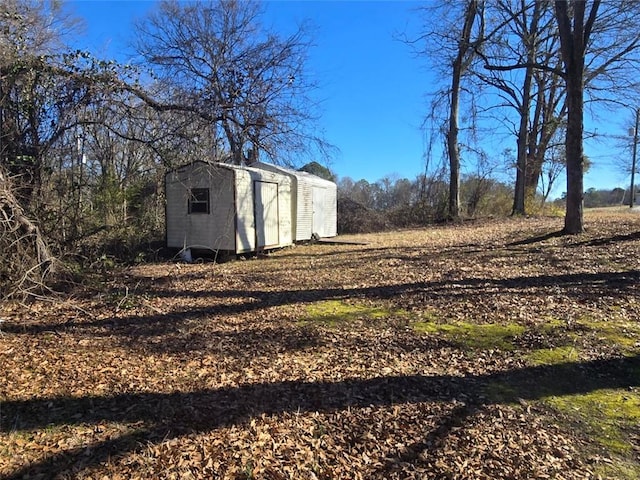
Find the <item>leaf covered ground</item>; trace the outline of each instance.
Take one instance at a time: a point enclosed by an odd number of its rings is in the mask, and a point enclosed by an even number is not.
[[[640,213],[609,211],[587,213],[587,234],[560,237],[561,218],[496,220],[345,238],[367,244],[307,244],[251,259],[221,263],[145,265],[103,272],[67,296],[26,305],[0,305],[0,478],[32,478],[425,479],[638,478],[640,474]]]

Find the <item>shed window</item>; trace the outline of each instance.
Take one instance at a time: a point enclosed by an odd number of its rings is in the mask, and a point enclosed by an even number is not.
[[[188,214],[195,214],[199,213],[206,214],[210,213],[209,188],[192,188],[190,192],[188,203]]]

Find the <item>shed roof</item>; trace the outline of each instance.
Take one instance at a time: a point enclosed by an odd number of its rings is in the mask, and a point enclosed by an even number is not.
[[[217,162],[205,160],[194,160],[194,161],[184,164],[178,166],[171,169],[167,171],[167,174],[189,167],[193,166],[197,164],[202,164],[218,168],[218,167],[227,169],[232,170],[240,170],[252,172],[256,173],[260,173],[265,170],[255,167],[242,165],[238,165],[220,162]]]
[[[281,173],[296,177],[298,179],[303,179],[308,181],[312,183],[321,184],[334,186],[336,183],[331,181],[310,173],[289,168],[278,165],[261,162],[257,162],[251,165],[259,168],[268,169],[273,171],[277,171]]]

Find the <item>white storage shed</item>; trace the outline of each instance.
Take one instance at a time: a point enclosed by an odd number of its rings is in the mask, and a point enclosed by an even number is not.
[[[293,226],[293,237],[295,241],[303,241],[310,240],[314,234],[322,238],[335,237],[337,233],[337,185],[330,181],[309,173],[290,169],[275,165],[258,162],[251,166],[261,169],[290,176],[292,182],[291,189],[291,198]]]
[[[197,161],[168,172],[165,178],[166,204],[166,239],[168,247],[184,249],[203,249],[243,253],[287,246],[293,244],[291,208],[291,177],[274,171],[219,163]]]

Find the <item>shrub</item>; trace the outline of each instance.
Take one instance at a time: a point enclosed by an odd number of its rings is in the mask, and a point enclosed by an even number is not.
[[[337,229],[339,234],[364,233],[384,230],[390,227],[384,215],[369,208],[345,196],[338,196],[337,207],[338,222]]]

